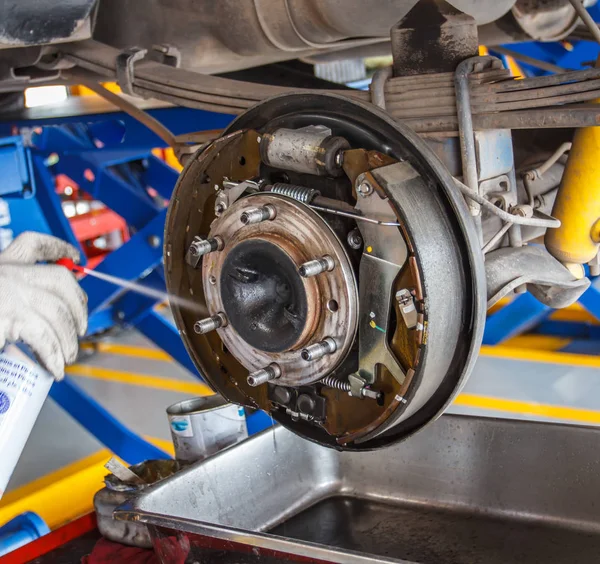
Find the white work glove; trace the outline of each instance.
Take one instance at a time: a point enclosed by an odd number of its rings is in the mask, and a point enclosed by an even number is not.
[[[79,252],[71,245],[58,238],[33,232],[25,232],[17,237],[0,256],[0,350],[7,343],[21,341],[27,344],[35,354],[42,365],[58,380],[63,379],[65,365],[75,361],[78,353],[78,336],[83,336],[87,328],[87,297],[72,273],[63,266],[52,264],[36,264],[40,262],[54,262],[59,259],[66,257],[78,262],[80,258]]]

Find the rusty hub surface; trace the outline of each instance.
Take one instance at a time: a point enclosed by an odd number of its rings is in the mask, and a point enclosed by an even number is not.
[[[231,322],[217,331],[229,352],[251,372],[275,362],[280,365],[282,372],[277,384],[296,386],[317,382],[336,368],[347,355],[356,333],[358,296],[354,273],[347,252],[337,236],[320,216],[306,205],[280,195],[262,193],[240,198],[211,227],[209,237],[220,236],[225,243],[223,250],[207,255],[203,262],[202,276],[208,309],[210,316],[224,310]],[[265,273],[260,271],[267,261],[263,250],[262,259],[255,262],[254,269],[238,265],[225,273],[224,268],[232,254],[243,245],[247,246],[246,256],[260,244],[270,245],[282,254],[296,270],[304,263],[316,257],[331,256],[336,264],[332,271],[308,278],[302,278],[296,271],[297,281],[303,289],[303,301],[306,305],[298,322],[299,330],[293,332],[294,341],[282,343],[283,322],[288,318],[298,317],[297,312],[277,309],[273,314],[279,319],[267,319],[271,312],[266,297],[254,295],[267,285]],[[250,331],[260,332],[261,326],[272,325],[280,330],[280,335],[268,333],[272,342],[263,345],[252,343],[239,333],[247,334],[247,327],[241,328],[242,320],[235,322],[234,318],[253,316],[253,307],[260,307],[256,320],[250,322]],[[337,351],[309,364],[301,358],[301,348],[327,338],[332,337],[337,343]],[[269,204],[277,210],[275,219],[252,225],[244,225],[239,218],[245,210]],[[244,300],[245,294],[252,294],[250,307]],[[225,291],[224,285],[234,285],[233,291]],[[230,304],[224,303],[224,296],[229,296]],[[270,302],[276,301],[281,296],[275,296]],[[291,298],[283,295],[282,300]]]

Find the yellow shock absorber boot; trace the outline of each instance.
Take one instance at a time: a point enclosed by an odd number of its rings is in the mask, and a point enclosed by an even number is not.
[[[583,275],[582,265],[591,261],[597,254],[600,241],[600,127],[587,127],[580,129],[575,133],[572,146],[553,210],[553,216],[561,220],[561,226],[556,229],[548,229],[545,236],[545,244],[550,253],[579,277]]]

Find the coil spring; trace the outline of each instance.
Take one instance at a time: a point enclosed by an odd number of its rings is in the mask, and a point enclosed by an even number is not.
[[[327,376],[319,382],[328,387],[337,389],[343,391],[350,391],[350,384],[347,382],[338,379],[332,376]]]
[[[310,203],[316,196],[320,195],[319,191],[315,189],[292,184],[282,183],[276,183],[271,186],[270,192],[286,196],[306,204]]]

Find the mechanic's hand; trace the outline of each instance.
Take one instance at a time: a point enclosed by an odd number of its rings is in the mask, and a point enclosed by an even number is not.
[[[30,347],[44,367],[58,380],[63,378],[65,365],[75,361],[78,353],[78,336],[83,336],[87,328],[87,297],[70,271],[62,266],[51,264],[36,264],[43,261],[51,263],[61,258],[66,257],[78,262],[80,258],[79,253],[72,245],[52,236],[31,232],[25,232],[17,237],[0,256],[0,350],[8,342],[22,341]]]

